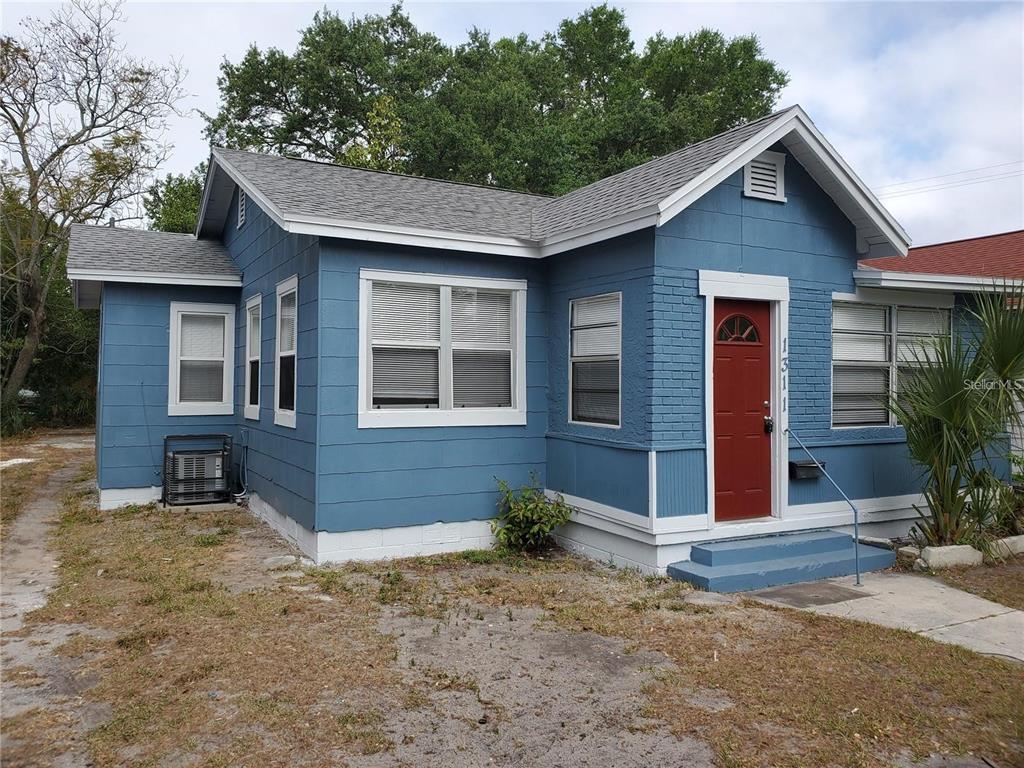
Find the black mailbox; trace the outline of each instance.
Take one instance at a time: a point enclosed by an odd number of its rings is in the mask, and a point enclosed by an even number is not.
[[[801,460],[793,460],[789,461],[789,473],[790,479],[796,480],[811,479],[816,479],[822,477],[822,471],[827,462],[820,462],[820,468],[813,460],[807,459]]]

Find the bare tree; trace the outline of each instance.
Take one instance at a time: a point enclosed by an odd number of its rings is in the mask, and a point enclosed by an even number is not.
[[[33,19],[23,21],[20,37],[0,36],[0,138],[8,156],[0,159],[0,191],[3,207],[3,273],[5,358],[3,362],[1,404],[9,405],[24,383],[45,330],[47,298],[56,277],[65,270],[68,224],[137,218],[137,202],[147,180],[170,150],[163,140],[168,121],[183,96],[184,71],[176,62],[162,67],[129,56],[117,39],[116,26],[123,21],[120,1],[76,2],[55,12],[48,21]]]

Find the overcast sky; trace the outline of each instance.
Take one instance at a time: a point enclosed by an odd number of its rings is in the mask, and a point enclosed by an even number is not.
[[[769,56],[790,72],[791,82],[782,95],[780,106],[800,103],[831,142],[902,223],[917,245],[1024,228],[1024,3],[786,3],[614,3],[624,10],[638,48],[659,29],[670,36],[713,26],[728,35],[756,33]],[[188,114],[175,121],[168,137],[175,147],[166,171],[183,172],[207,157],[199,111],[217,112],[217,70],[222,59],[237,61],[251,43],[292,52],[302,30],[322,3],[154,3],[130,2],[122,35],[130,52],[161,62],[178,58],[188,70]],[[478,26],[497,36],[525,32],[536,37],[587,7],[590,3],[405,3],[413,22],[451,44],[463,41],[467,27]],[[4,2],[0,7],[3,32],[17,34],[17,22],[26,15],[46,16],[53,5]],[[346,16],[387,11],[388,4],[330,3],[326,6]]]

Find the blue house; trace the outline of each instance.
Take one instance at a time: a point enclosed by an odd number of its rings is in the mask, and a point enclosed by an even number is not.
[[[902,431],[878,400],[899,387],[909,343],[957,332],[970,281],[902,284],[858,265],[860,258],[907,255],[908,236],[796,105],[557,198],[217,148],[212,155],[195,236],[80,225],[72,229],[68,268],[80,304],[102,311],[97,444],[99,501],[104,508],[159,499],[165,434],[229,433],[251,509],[318,563],[433,553],[488,545],[498,477],[515,486],[537,481],[576,510],[558,537],[566,548],[659,573],[708,543],[790,532],[849,530],[853,514],[829,481],[797,463],[806,458],[792,436],[804,442],[857,504],[866,533],[905,534],[921,501],[919,476],[908,460]]]

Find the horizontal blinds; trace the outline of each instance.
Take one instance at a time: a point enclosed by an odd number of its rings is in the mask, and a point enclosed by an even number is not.
[[[875,305],[855,303],[834,303],[833,308],[833,330],[838,331],[874,332],[883,333],[888,332],[889,326],[888,315],[889,311],[888,307]]]
[[[950,334],[950,315],[948,310],[938,309],[906,308],[900,307],[897,310],[897,328],[898,334],[928,335],[933,336]]]
[[[576,421],[616,424],[619,419],[619,360],[607,361],[577,361],[572,363],[572,418]]]
[[[512,297],[510,293],[461,288],[453,288],[451,295],[452,341],[456,345],[472,345],[507,348],[512,344]]]
[[[181,314],[180,329],[180,357],[188,358],[224,359],[225,324],[225,317],[221,315]]]
[[[835,360],[869,362],[887,362],[889,358],[889,338],[887,334],[870,335],[864,334],[838,333],[833,333],[833,356]]]
[[[618,326],[605,327],[583,328],[572,331],[572,353],[574,357],[595,356],[614,356],[619,354],[619,331]]]
[[[374,407],[394,407],[407,406],[412,407],[437,406],[439,402],[439,355],[437,349],[411,348],[407,349],[391,348],[375,348],[372,353],[373,359],[372,374],[373,378],[372,395]]]
[[[888,412],[885,404],[888,396],[889,378],[889,367],[858,367],[838,366],[833,369],[833,423],[837,425],[851,425],[888,424]]]
[[[439,286],[376,282],[372,286],[372,337],[374,341],[401,341],[440,342],[440,291]]]
[[[261,328],[260,305],[249,308],[248,317],[248,328],[247,335],[248,357],[252,359],[260,357],[260,344]]]
[[[457,349],[453,351],[453,401],[455,407],[508,407],[512,406],[511,383],[511,351],[499,351],[461,350]]]
[[[572,323],[573,327],[609,324],[619,324],[619,302],[620,298],[617,294],[576,300],[573,305],[573,314]]]
[[[279,348],[282,353],[293,352],[296,347],[296,293],[292,291],[280,297],[280,315],[278,320]]]
[[[178,394],[180,403],[220,403],[224,398],[223,386],[224,382],[224,362],[208,360],[181,360],[180,365],[179,392]]]

